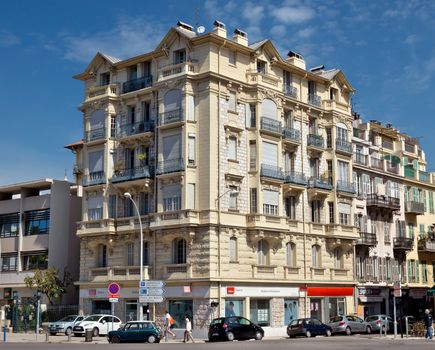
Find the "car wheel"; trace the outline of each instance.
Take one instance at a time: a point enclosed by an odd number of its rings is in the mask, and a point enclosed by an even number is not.
[[[229,341],[233,341],[235,338],[233,333],[232,332],[228,332],[227,334],[227,338]]]
[[[345,331],[346,335],[351,335],[352,333],[352,332],[350,327],[346,327]]]
[[[51,337],[52,336],[56,336],[57,333],[55,332],[50,332]]]
[[[330,337],[332,334],[331,330],[329,329],[327,329],[325,333],[327,337]]]
[[[366,331],[367,334],[371,334],[372,330],[370,326],[367,326]]]
[[[112,338],[111,336],[110,343],[120,343],[121,341],[119,337],[117,336],[113,336]]]
[[[307,330],[305,334],[307,338],[310,338],[312,334],[311,333],[311,332]]]
[[[148,342],[151,343],[155,343],[157,339],[154,335],[150,335],[148,338]]]
[[[98,337],[99,335],[99,329],[96,327],[95,327],[92,332],[92,336],[94,337]]]
[[[72,328],[70,327],[68,327],[65,332],[65,335],[69,335],[72,334]]]
[[[255,334],[255,340],[258,340],[256,341],[262,340],[263,336],[263,334],[259,331],[258,330]]]

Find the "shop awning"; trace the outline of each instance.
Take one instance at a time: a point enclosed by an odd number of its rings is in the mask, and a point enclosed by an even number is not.
[[[354,288],[350,287],[308,287],[307,290],[307,295],[310,296],[337,296],[335,297],[344,296],[353,296]]]

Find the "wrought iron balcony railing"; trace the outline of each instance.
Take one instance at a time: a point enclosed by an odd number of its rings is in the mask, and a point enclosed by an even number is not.
[[[298,98],[298,90],[297,88],[290,85],[284,85],[283,87],[283,91],[285,95],[293,98],[296,99]]]
[[[276,166],[265,164],[261,164],[261,167],[260,176],[277,179],[282,180],[284,180],[284,175],[281,169],[282,168],[280,168]]]
[[[300,142],[300,131],[292,128],[283,128],[282,133],[283,138],[286,140],[290,140],[296,142]]]
[[[153,78],[152,76],[145,76],[147,77],[143,77],[127,81],[123,83],[123,93],[126,93],[138,90],[152,86]]]
[[[327,190],[332,190],[333,186],[331,182],[331,179],[327,177],[319,177],[315,178],[310,178],[308,182],[308,187],[311,188],[317,188]]]
[[[385,195],[369,194],[367,197],[367,201],[366,203],[367,207],[377,207],[388,208],[394,210],[399,210],[400,208],[400,199],[398,198],[386,196]]]
[[[83,178],[83,186],[86,186],[97,185],[105,183],[106,179],[105,180],[105,175],[104,171],[95,171],[97,172],[92,172],[88,175]]]
[[[424,214],[424,203],[413,201],[408,201],[406,202],[405,203],[405,213],[418,214]]]
[[[352,143],[345,140],[339,139],[337,139],[336,142],[336,150],[339,151],[351,154],[352,152]]]
[[[324,140],[322,136],[321,135],[313,134],[308,134],[307,138],[307,142],[308,146],[311,146],[319,148],[324,148]]]
[[[337,183],[337,191],[349,193],[354,194],[356,193],[355,187],[354,187],[353,183],[347,182],[349,181],[344,181],[338,180]]]
[[[156,172],[157,175],[165,174],[170,173],[183,171],[184,169],[184,163],[183,159],[179,158],[177,159],[169,159],[164,161],[158,162]]]
[[[184,117],[181,109],[176,109],[176,110],[160,113],[159,118],[159,124],[160,126],[169,124],[183,121]]]
[[[401,237],[395,237],[393,241],[393,245],[394,249],[408,250],[412,250],[413,248],[413,244],[414,240],[413,238]]]
[[[271,118],[266,117],[262,116],[264,117],[261,117],[261,125],[260,125],[262,130],[268,131],[273,133],[280,134],[282,133],[282,129],[281,122]]]
[[[284,182],[287,183],[292,183],[294,184],[306,186],[308,183],[307,177],[302,173],[298,172],[285,172],[284,175]]]
[[[106,135],[106,128],[104,127],[99,127],[101,128],[97,128],[86,131],[85,136],[85,141],[88,142],[94,141],[96,140],[105,139]]]
[[[121,138],[133,135],[135,135],[148,132],[154,130],[154,122],[148,121],[141,121],[135,123],[123,125],[120,126],[119,129],[116,134],[117,138]]]
[[[151,178],[153,175],[154,170],[153,167],[147,166],[138,166],[138,167],[123,169],[114,173],[112,177],[112,183],[115,183],[127,181],[143,178]]]
[[[321,97],[315,94],[309,94],[308,97],[308,103],[315,106],[320,107],[321,105]]]

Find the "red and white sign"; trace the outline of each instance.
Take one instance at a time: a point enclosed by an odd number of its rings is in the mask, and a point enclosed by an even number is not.
[[[234,295],[235,291],[235,287],[227,287],[227,294],[230,295]]]
[[[191,293],[191,286],[184,286],[183,289],[184,293]]]
[[[400,281],[396,281],[396,283],[395,281],[393,285],[394,293],[394,297],[402,297],[401,281],[400,283]]]
[[[110,283],[108,287],[108,298],[119,298],[119,292],[121,288],[119,284],[114,282],[112,283]]]

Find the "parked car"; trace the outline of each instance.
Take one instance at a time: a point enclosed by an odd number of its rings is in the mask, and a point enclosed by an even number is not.
[[[261,340],[264,336],[264,332],[263,328],[256,324],[245,318],[236,316],[229,317],[217,318],[213,320],[210,325],[208,335],[209,341],[222,340],[226,340],[230,341],[237,340],[245,340],[250,339]]]
[[[382,332],[385,332],[385,330],[389,331],[393,331],[394,329],[394,322],[392,318],[384,314],[380,314],[378,315],[371,315],[366,317],[365,321],[369,323],[372,328],[372,332],[380,332],[380,327],[382,327]]]
[[[119,330],[110,331],[107,338],[110,343],[133,342],[141,342],[158,343],[162,337],[162,331],[154,322],[148,321],[131,321],[126,323],[124,327],[117,329]]]
[[[344,316],[338,316],[332,317],[328,324],[332,329],[332,334],[339,333],[344,333],[350,335],[353,333],[365,333],[370,334],[372,330],[371,325],[367,322],[356,316],[350,315]]]
[[[107,335],[110,330],[112,330],[112,315],[96,314],[95,315],[91,315],[87,317],[73,327],[73,332],[75,336],[79,336],[84,335],[87,329],[92,329],[92,335],[96,337],[100,335]],[[117,330],[121,325],[121,320],[115,316],[113,316],[113,330]]]
[[[86,316],[70,315],[69,315],[55,322],[49,324],[48,329],[49,333],[54,336],[58,333],[63,333],[66,335],[68,335],[72,333],[74,325],[78,322],[82,321],[85,317]]]
[[[323,323],[319,320],[314,318],[305,318],[301,319],[297,319],[292,321],[287,327],[287,335],[291,338],[298,336],[304,336],[308,338],[312,336],[322,335],[331,336],[332,334],[332,329],[330,326]]]

